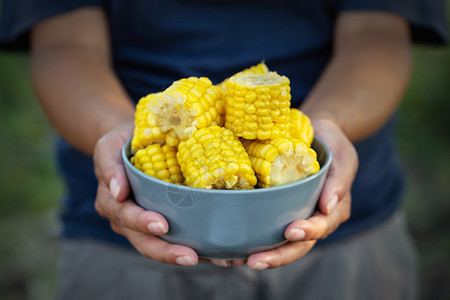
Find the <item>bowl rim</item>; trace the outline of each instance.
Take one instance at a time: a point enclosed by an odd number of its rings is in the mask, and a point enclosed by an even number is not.
[[[323,139],[315,135],[314,136],[314,140],[316,140],[324,147],[327,154],[327,159],[323,165],[318,172],[303,179],[295,181],[294,182],[278,186],[264,188],[243,190],[209,189],[199,188],[180,185],[164,181],[146,174],[142,172],[133,166],[130,161],[128,155],[127,157],[127,152],[130,147],[132,137],[129,138],[122,148],[122,158],[126,166],[131,170],[146,179],[166,187],[172,186],[177,188],[180,192],[183,191],[200,191],[204,193],[225,194],[229,194],[264,193],[269,191],[274,192],[281,191],[285,189],[288,189],[293,186],[313,180],[317,177],[321,177],[323,173],[327,171],[331,163],[332,157],[331,151],[328,146],[323,140]]]

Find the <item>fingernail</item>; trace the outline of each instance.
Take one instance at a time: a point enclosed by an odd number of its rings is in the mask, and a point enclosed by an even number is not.
[[[115,178],[112,178],[109,185],[110,190],[111,194],[116,201],[120,191],[120,186],[118,182]]]
[[[232,262],[235,267],[239,267],[244,265],[245,264],[245,260],[243,259],[235,259],[237,260],[233,260]]]
[[[164,226],[162,222],[156,221],[158,222],[151,222],[148,224],[148,228],[151,233],[158,234],[163,234],[167,233],[167,229]]]
[[[178,265],[187,266],[191,266],[195,265],[195,263],[193,259],[189,256],[187,255],[183,255],[185,256],[180,256],[175,259],[177,260],[175,260]]]
[[[263,270],[268,268],[270,266],[266,263],[264,263],[259,261],[251,267],[252,269],[257,270]]]
[[[286,237],[287,238],[290,240],[303,240],[305,236],[305,234],[304,230],[297,228],[292,228],[294,229],[290,230]]]
[[[339,199],[337,194],[334,194],[331,198],[328,204],[327,205],[327,213],[328,215],[333,211],[337,204]]]
[[[211,260],[212,263],[217,266],[222,267],[230,267],[231,265],[231,261],[229,260],[217,259],[213,259],[215,260]]]

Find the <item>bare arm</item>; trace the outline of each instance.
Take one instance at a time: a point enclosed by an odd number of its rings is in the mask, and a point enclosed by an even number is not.
[[[129,187],[120,153],[123,145],[132,134],[134,114],[134,107],[112,69],[106,21],[102,10],[98,8],[83,8],[67,14],[52,18],[37,25],[32,34],[32,80],[38,97],[49,119],[58,132],[73,145],[88,154],[93,154],[96,175],[99,183],[95,203],[95,207],[99,214],[109,220],[112,228],[115,232],[126,237],[135,248],[145,256],[163,262],[182,265],[192,265],[198,263],[198,257],[194,250],[180,245],[170,244],[156,236],[168,233],[168,224],[164,217],[158,213],[142,209],[129,199]]]
[[[329,120],[338,125],[349,139],[354,142],[365,138],[380,128],[393,113],[402,97],[408,82],[411,68],[411,60],[408,23],[398,16],[385,13],[366,13],[355,12],[351,13],[345,13],[338,19],[336,27],[335,48],[333,59],[306,101],[302,109],[314,120]]]
[[[88,154],[92,154],[97,140],[106,133],[119,124],[134,119],[134,107],[112,70],[107,27],[105,17],[101,9],[97,8],[83,8],[67,14],[49,19],[37,25],[32,32],[32,80],[36,94],[51,123],[62,136],[76,147]]]
[[[352,143],[367,137],[381,127],[393,113],[398,105],[408,81],[410,70],[410,49],[408,26],[402,18],[385,13],[352,12],[341,15],[337,21],[335,39],[335,52],[332,60],[311,93],[307,98],[302,110],[311,118],[317,135],[323,138],[332,151],[332,162],[319,202],[319,209],[314,216],[306,220],[297,220],[290,224],[285,231],[285,236],[290,242],[276,249],[255,254],[248,258],[248,265],[255,269],[275,268],[297,260],[310,251],[317,239],[323,239],[336,230],[340,224],[349,218],[351,209],[351,188],[358,165],[358,158]]]

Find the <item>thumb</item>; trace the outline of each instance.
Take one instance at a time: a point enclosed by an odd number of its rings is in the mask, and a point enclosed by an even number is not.
[[[358,157],[355,149],[353,145],[338,127],[334,124],[321,122],[323,123],[316,124],[317,133],[327,144],[330,149],[332,156],[331,164],[329,170],[319,201],[319,210],[325,215],[329,215],[339,201],[345,198],[349,193],[358,168]]]
[[[121,202],[128,198],[130,191],[130,189],[122,157],[122,149],[128,139],[132,133],[132,124],[127,124],[116,128],[100,138],[96,145],[93,158],[95,169],[95,173],[100,185],[108,187],[113,198],[117,201]]]

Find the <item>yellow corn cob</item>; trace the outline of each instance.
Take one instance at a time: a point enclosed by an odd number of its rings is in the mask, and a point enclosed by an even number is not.
[[[263,60],[262,62],[256,65],[250,67],[238,73],[247,74],[251,73],[258,74],[262,74],[269,73],[269,69]]]
[[[283,138],[283,137],[262,141],[258,140],[244,140],[243,144],[250,157],[252,165],[258,179],[257,187],[271,187],[290,183],[304,178],[318,172],[320,168],[315,151],[307,146],[301,141],[291,137]]]
[[[269,69],[263,60],[261,63],[252,66],[237,73],[232,76],[235,76],[241,74],[251,74],[249,73],[262,74],[269,73]],[[221,89],[223,95],[226,95],[226,83],[229,79],[229,77],[216,86],[220,89]],[[223,114],[222,117],[222,123],[217,123],[217,125],[222,126],[224,126],[225,119]],[[223,112],[225,112],[225,98],[223,102],[222,100],[223,108]]]
[[[306,115],[300,110],[295,108],[290,108],[289,114],[288,135],[294,138],[298,139],[302,141],[309,147],[311,146],[313,140],[314,134],[314,130],[311,124],[311,122],[307,115]]]
[[[224,107],[222,99],[222,93],[220,89],[212,84],[208,78],[189,77],[181,79],[175,82],[163,92],[148,95],[140,100],[136,108],[134,136],[131,145],[131,152],[134,153],[148,145],[154,143],[166,143],[172,146],[176,146],[180,140],[186,140],[196,129],[206,127],[212,125],[223,124],[224,120]]]
[[[290,101],[291,97],[290,92],[289,79],[285,76],[281,76],[274,72],[268,72],[270,73],[258,74],[251,73],[247,74],[239,74],[230,78],[226,83],[226,94],[225,101],[226,105],[225,118],[225,127],[231,130],[237,135],[246,139],[256,139],[265,140],[287,135]]]
[[[132,158],[131,156],[130,162],[138,169],[148,175],[165,181],[177,184],[183,184],[184,180],[181,170],[176,157],[177,149],[176,147],[172,147],[168,145],[161,146],[160,144],[152,144],[143,149],[138,150]]]
[[[163,143],[165,138],[161,131],[156,128],[152,130],[152,129],[148,123],[149,112],[148,108],[148,104],[151,100],[155,94],[150,94],[142,98],[141,98],[136,106],[135,119],[135,124],[133,137],[131,143],[131,153],[135,154],[137,150],[145,147],[150,144],[155,143]]]
[[[180,142],[177,157],[182,171],[186,180],[186,185],[199,188],[214,189],[246,189],[253,188],[257,181],[255,174],[251,167],[249,157],[237,136],[231,131],[219,126],[212,126],[207,128],[203,128],[195,131],[189,139]]]
[[[235,76],[241,74],[247,74],[251,73],[258,74],[262,74],[269,73],[269,69],[263,60],[262,62],[256,65],[254,65],[237,73],[232,76]],[[226,89],[226,82],[230,79],[228,78],[227,78],[219,84],[217,86],[223,90],[225,91]]]
[[[150,94],[142,98],[141,98],[136,106],[135,119],[135,125],[133,137],[131,143],[131,153],[134,154],[137,150],[145,148],[148,145],[156,143],[163,144],[167,144],[170,146],[178,146],[179,140],[175,132],[162,132],[160,127],[150,125],[149,121],[157,119],[153,113],[149,111],[148,106],[151,101],[152,101],[155,94]]]

